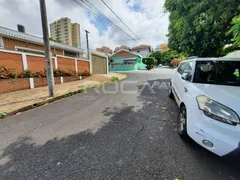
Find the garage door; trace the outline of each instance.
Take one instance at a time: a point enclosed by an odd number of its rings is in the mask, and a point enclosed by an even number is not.
[[[107,58],[99,56],[92,54],[92,73],[95,74],[107,74]]]

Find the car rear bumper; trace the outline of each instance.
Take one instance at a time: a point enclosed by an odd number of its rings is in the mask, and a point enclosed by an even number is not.
[[[210,118],[205,115],[202,110],[196,109],[194,110],[189,110],[187,113],[187,129],[189,136],[199,144],[210,151],[220,156],[223,156],[232,154],[236,155],[239,154],[240,156],[240,125],[234,126],[223,123]],[[207,141],[211,142],[213,146],[209,148],[209,146],[203,143]]]

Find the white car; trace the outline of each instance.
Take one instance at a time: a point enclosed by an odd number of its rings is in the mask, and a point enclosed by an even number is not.
[[[169,91],[169,96],[175,99],[180,109],[180,112],[177,121],[177,128],[178,134],[182,137],[190,136],[195,141],[202,146],[212,152],[220,156],[231,154],[240,154],[240,79],[239,75],[240,65],[240,58],[236,59],[226,58],[194,58],[196,59],[186,60],[180,64],[171,81]]]

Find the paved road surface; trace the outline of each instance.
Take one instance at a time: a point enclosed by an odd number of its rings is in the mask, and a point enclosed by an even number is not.
[[[60,100],[50,104],[21,114],[0,122],[0,179],[80,179],[167,179],[199,179],[236,180],[240,178],[239,160],[222,159],[205,150],[190,140],[184,141],[179,138],[176,132],[176,120],[178,109],[175,103],[167,97],[167,84],[174,71],[166,68],[158,68],[150,71],[137,71],[128,73],[128,78],[118,83],[106,85],[103,89],[97,89],[85,94],[80,94]]]

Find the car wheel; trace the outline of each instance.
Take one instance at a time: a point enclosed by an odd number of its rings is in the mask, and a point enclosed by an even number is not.
[[[168,91],[168,95],[172,100],[174,97],[172,92],[172,88],[171,83]]]
[[[186,108],[183,104],[183,106],[181,106],[178,118],[177,119],[177,130],[178,134],[182,137],[184,137],[188,136],[187,133],[187,113]]]

